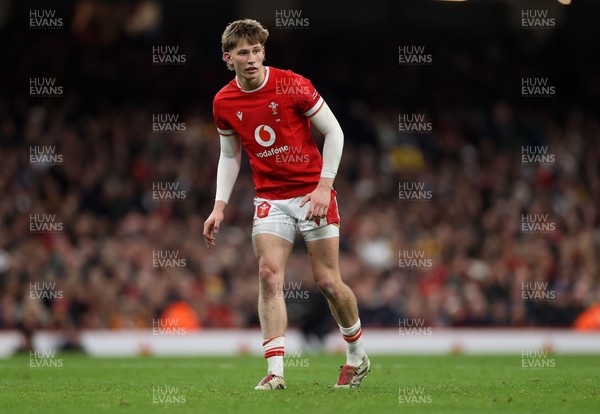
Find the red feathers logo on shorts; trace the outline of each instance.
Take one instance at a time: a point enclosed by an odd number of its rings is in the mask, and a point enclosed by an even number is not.
[[[262,203],[258,205],[257,210],[257,217],[259,218],[263,218],[267,217],[270,210],[271,206],[270,204],[266,202],[262,202]]]

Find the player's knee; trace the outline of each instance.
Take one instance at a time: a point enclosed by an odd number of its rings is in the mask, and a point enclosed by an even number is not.
[[[317,279],[317,285],[321,292],[328,298],[332,298],[336,296],[340,290],[340,285],[328,278],[325,277]]]
[[[266,264],[264,264],[259,267],[259,277],[260,283],[262,288],[267,290],[274,291],[277,289],[277,285],[279,280],[277,269],[273,266]]]

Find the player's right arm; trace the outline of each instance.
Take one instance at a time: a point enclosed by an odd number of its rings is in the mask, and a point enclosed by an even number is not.
[[[216,246],[216,242],[214,234],[218,232],[220,224],[224,218],[224,210],[229,200],[240,169],[241,161],[241,142],[240,137],[236,134],[231,135],[220,135],[220,156],[217,171],[215,204],[212,212],[204,224],[203,236],[209,250]]]

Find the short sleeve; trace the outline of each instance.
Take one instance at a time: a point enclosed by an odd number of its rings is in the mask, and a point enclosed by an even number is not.
[[[235,134],[236,132],[231,126],[224,118],[222,114],[221,106],[216,96],[213,102],[213,115],[216,126],[218,131],[220,135],[226,136],[230,136]]]
[[[299,80],[297,81],[301,88],[297,88],[297,94],[296,98],[298,107],[304,116],[310,117],[316,113],[322,106],[324,102],[323,99],[310,80],[296,74],[293,75]]]

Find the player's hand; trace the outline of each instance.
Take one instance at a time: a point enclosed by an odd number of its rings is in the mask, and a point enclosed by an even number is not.
[[[308,210],[305,219],[315,221],[326,217],[331,198],[331,190],[328,186],[319,184],[315,190],[305,196],[300,205],[302,208],[306,203],[310,202]]]
[[[218,233],[219,227],[224,218],[224,214],[222,210],[214,209],[204,224],[203,235],[207,246],[209,250],[210,250],[216,246],[215,234]]]

